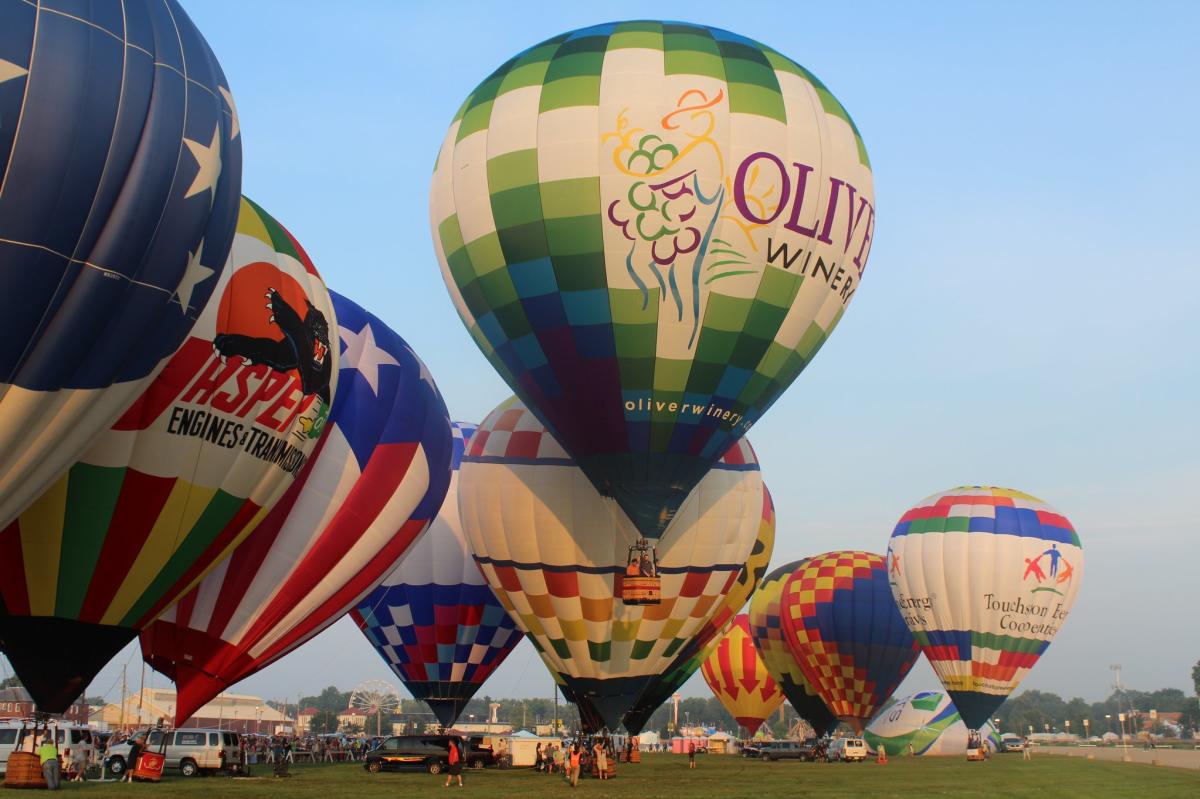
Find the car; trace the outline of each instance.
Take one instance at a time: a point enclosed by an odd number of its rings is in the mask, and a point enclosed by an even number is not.
[[[1012,733],[1007,733],[1000,736],[1000,744],[998,748],[999,752],[1020,752],[1024,749],[1025,745],[1024,739],[1020,736]]]
[[[142,732],[146,739],[146,749],[158,752],[166,739],[164,768],[178,770],[181,775],[189,777],[220,771],[235,772],[242,770],[240,754],[240,739],[238,733],[228,730],[213,728],[189,728],[172,730],[154,729]],[[115,776],[120,776],[135,765],[129,761],[131,745],[128,740],[108,747],[105,758],[106,769]]]
[[[463,740],[460,736],[444,735],[407,735],[387,737],[374,749],[368,752],[364,759],[364,769],[375,774],[385,770],[425,770],[432,774],[439,774],[449,766],[449,750],[452,743],[457,744],[461,750],[464,746]]]
[[[843,762],[864,762],[868,756],[868,749],[864,740],[860,738],[836,738],[831,742],[828,752],[828,760]]]
[[[747,758],[758,758],[761,753],[762,742],[752,741],[742,745],[741,750],[741,756]]]
[[[790,759],[801,760],[805,759],[800,742],[789,740],[767,742],[761,745],[758,757],[764,761],[775,761],[783,759]]]

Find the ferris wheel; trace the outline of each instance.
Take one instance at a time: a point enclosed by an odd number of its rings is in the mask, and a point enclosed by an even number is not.
[[[381,680],[369,680],[358,685],[352,692],[349,703],[351,708],[359,710],[368,716],[376,716],[376,735],[381,734],[382,722],[382,715],[390,716],[400,710],[402,697],[396,687],[389,683]]]

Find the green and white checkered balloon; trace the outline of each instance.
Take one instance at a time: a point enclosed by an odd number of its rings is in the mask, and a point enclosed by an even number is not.
[[[871,246],[875,213],[872,175],[863,142],[845,109],[813,74],[773,49],[723,30],[681,23],[622,22],[570,32],[528,49],[501,66],[470,94],[452,123],[437,161],[430,199],[435,245],[454,305],[490,362],[582,467],[603,495],[613,496],[647,537],[659,538],[688,492],[726,449],[749,429],[816,354],[859,286]]]

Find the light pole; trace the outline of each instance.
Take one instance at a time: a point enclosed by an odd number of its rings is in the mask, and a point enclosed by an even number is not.
[[[1064,722],[1066,734],[1069,736],[1070,734],[1070,727],[1071,723],[1069,719],[1068,719],[1064,721]]]
[[[1112,718],[1111,714],[1105,714],[1106,724],[1108,732],[1112,732],[1112,724],[1111,720]]]
[[[1085,739],[1090,739],[1090,719],[1084,718],[1082,722],[1084,727],[1084,735]]]
[[[260,703],[256,709],[256,735],[261,735],[261,725],[262,707]]]

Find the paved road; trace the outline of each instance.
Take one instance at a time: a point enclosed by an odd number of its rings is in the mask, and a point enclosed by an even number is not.
[[[1182,768],[1200,769],[1200,750],[1190,749],[1166,749],[1144,750],[1140,747],[1125,749],[1110,747],[1078,747],[1056,746],[1038,746],[1033,749],[1033,757],[1044,755],[1054,755],[1076,757],[1086,757],[1093,754],[1096,759],[1122,761],[1126,756],[1136,763],[1149,764],[1156,760],[1163,765]]]

